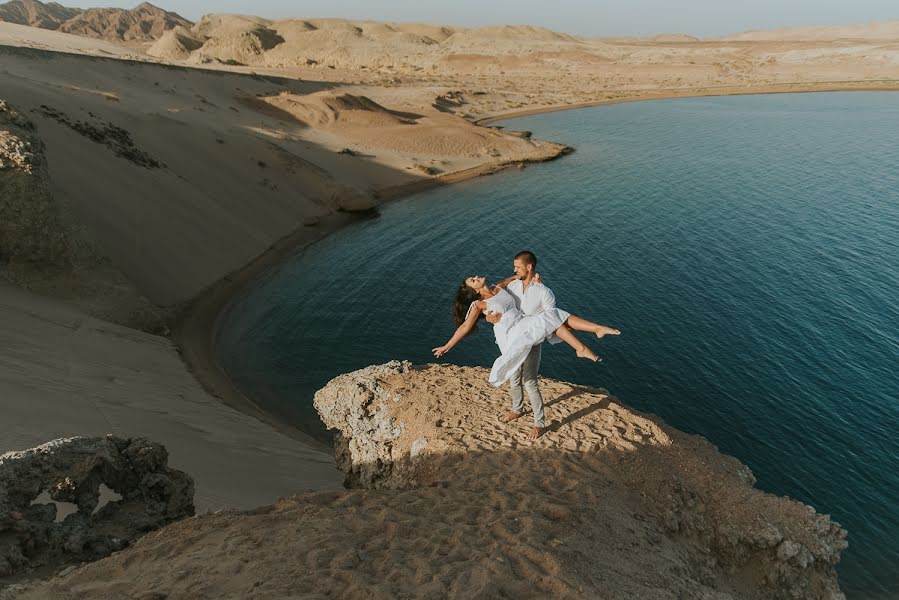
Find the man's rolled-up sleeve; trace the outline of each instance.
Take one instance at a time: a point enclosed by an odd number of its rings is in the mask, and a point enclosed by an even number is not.
[[[542,310],[544,311],[556,308],[556,300],[553,292],[548,287],[544,286],[543,300],[542,305]]]

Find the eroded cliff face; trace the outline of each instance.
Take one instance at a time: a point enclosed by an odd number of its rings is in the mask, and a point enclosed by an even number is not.
[[[15,107],[0,98],[0,278],[36,293],[68,301],[92,316],[155,333],[164,331],[165,314],[140,295],[131,283],[104,258],[102,251],[76,223],[68,206],[53,194],[45,146],[33,121]]]
[[[71,234],[64,225],[64,207],[54,204],[51,194],[44,146],[32,121],[4,101],[0,99],[0,261],[8,268],[23,267],[27,265],[70,267],[77,262],[77,249]]]
[[[496,418],[507,407],[507,391],[490,388],[485,369],[392,362],[340,376],[316,394],[315,405],[325,422],[337,432],[336,461],[346,473],[350,489],[302,494],[254,511],[208,514],[182,520],[144,537],[125,550],[47,582],[18,587],[16,599],[211,598],[320,597],[326,589],[333,597],[380,598],[632,598],[726,600],[749,599],[842,599],[834,569],[847,536],[839,525],[805,505],[756,490],[749,469],[699,437],[686,435],[647,415],[635,413],[604,391],[544,379],[549,431],[537,442],[526,441],[527,417],[506,425]]]

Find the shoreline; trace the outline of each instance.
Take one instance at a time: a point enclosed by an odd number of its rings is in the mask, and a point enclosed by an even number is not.
[[[333,447],[311,436],[294,425],[268,412],[244,394],[216,362],[213,349],[217,338],[219,324],[229,308],[247,286],[290,256],[301,252],[310,246],[347,226],[372,217],[372,210],[353,212],[338,212],[324,217],[314,226],[302,226],[277,241],[247,264],[210,285],[178,310],[172,324],[170,336],[188,370],[207,393],[227,406],[263,422],[304,445],[333,455]],[[373,211],[393,201],[432,189],[493,174],[523,163],[548,162],[570,153],[574,150],[566,146],[560,146],[555,153],[532,157],[528,160],[488,163],[439,176],[376,190],[373,195],[377,203]]]
[[[333,454],[333,448],[265,410],[242,392],[216,362],[213,351],[222,317],[244,289],[264,273],[275,267],[288,257],[301,252],[313,244],[349,225],[371,217],[371,210],[357,213],[336,213],[325,217],[314,227],[302,226],[280,239],[246,265],[214,282],[180,309],[174,321],[171,336],[187,368],[206,392],[229,407],[257,419],[307,446]],[[754,87],[727,86],[677,90],[643,90],[641,95],[605,99],[583,103],[538,107],[495,114],[472,121],[475,125],[488,126],[496,122],[546,113],[639,101],[726,96],[853,91],[899,91],[899,80],[879,80],[868,82],[831,82],[772,84]],[[519,161],[489,163],[439,176],[377,190],[372,194],[377,203],[374,209],[417,193],[499,172],[522,163],[549,162],[572,152],[574,148],[559,144],[561,148],[556,154]]]
[[[748,87],[728,86],[656,90],[634,90],[638,95],[605,99],[573,104],[553,105],[510,111],[487,116],[473,121],[475,125],[488,126],[496,122],[540,114],[641,101],[692,98],[801,93],[899,91],[899,80],[848,81],[811,83],[795,82]]]

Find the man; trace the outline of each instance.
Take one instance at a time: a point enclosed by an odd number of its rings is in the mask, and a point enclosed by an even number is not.
[[[523,398],[526,391],[532,408],[534,425],[528,439],[536,440],[545,433],[544,404],[537,380],[540,361],[542,343],[533,346],[521,367],[510,379],[510,388],[512,399],[512,410],[501,417],[502,422],[510,422],[524,414]],[[537,259],[531,251],[521,251],[513,259],[514,272],[517,278],[508,285],[507,290],[514,298],[519,309],[525,315],[533,315],[555,307],[555,297],[551,290],[535,279]],[[499,321],[502,315],[488,313],[486,317],[488,321],[494,324]],[[561,341],[557,339],[550,339],[551,344]]]

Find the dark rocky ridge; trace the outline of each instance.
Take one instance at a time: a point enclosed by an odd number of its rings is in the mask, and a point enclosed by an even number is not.
[[[96,8],[82,9],[66,7],[54,2],[44,4],[38,0],[12,0],[4,4],[0,4],[0,20],[27,26],[60,31],[66,33],[116,42],[151,42],[161,37],[164,32],[178,26],[191,27],[192,23],[175,13],[164,10],[147,2],[143,2],[132,9],[112,8]]]

